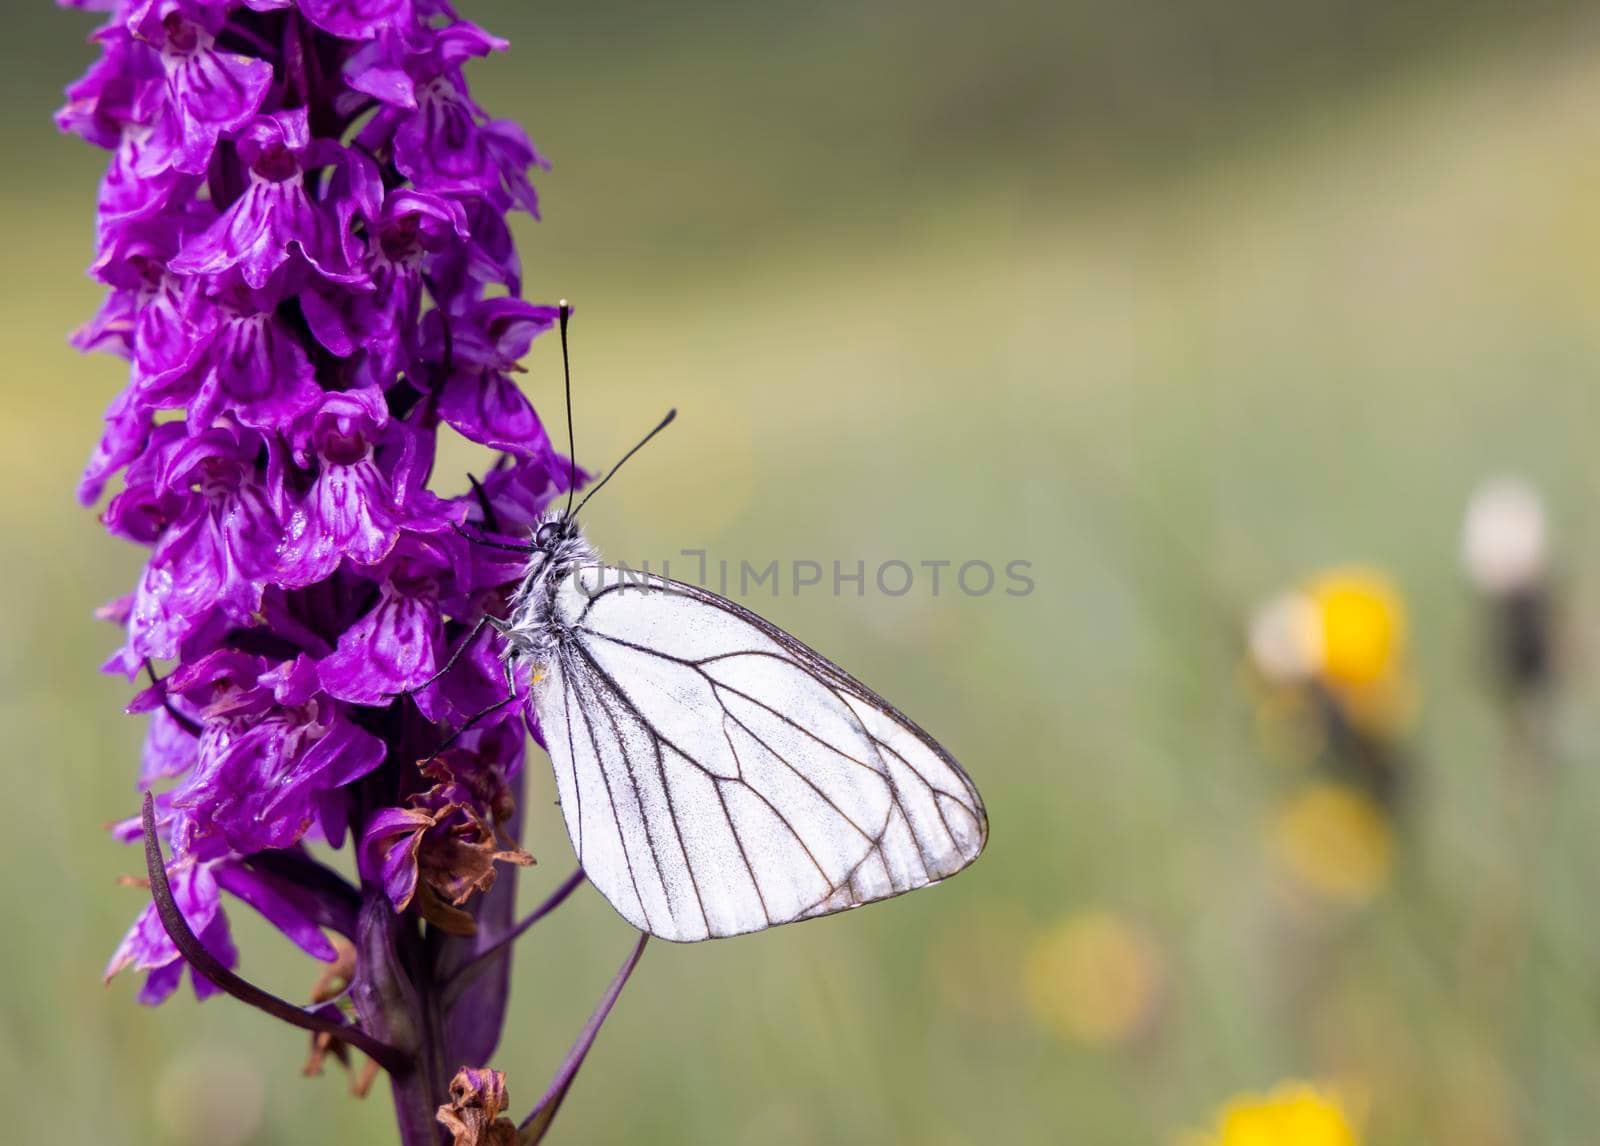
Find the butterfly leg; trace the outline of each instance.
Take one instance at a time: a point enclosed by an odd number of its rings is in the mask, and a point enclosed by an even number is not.
[[[475,713],[445,739],[423,763],[429,763],[451,747],[461,736],[470,731],[484,720],[518,698],[514,693]]]
[[[413,695],[431,686],[451,670],[466,651],[479,637],[487,626],[495,625],[498,631],[498,618],[485,614],[474,627],[465,639],[460,642],[442,667],[423,682],[401,692],[383,694],[385,698],[392,699]]]
[[[428,758],[427,762],[431,762],[455,743],[460,737],[496,712],[518,699],[515,678],[515,663],[508,660],[503,663],[506,679],[507,695],[471,716],[442,742]],[[504,621],[486,614],[467,641],[463,642],[444,669],[432,679],[436,679],[446,671],[464,648],[474,640],[484,627],[491,625],[498,631],[503,631]]]

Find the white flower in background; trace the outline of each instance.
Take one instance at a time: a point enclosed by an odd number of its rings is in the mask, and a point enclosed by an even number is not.
[[[1322,617],[1316,603],[1304,593],[1288,592],[1271,599],[1256,610],[1250,621],[1248,637],[1250,655],[1257,668],[1267,680],[1282,684],[1307,681],[1322,669],[1325,649]]]
[[[1462,546],[1463,562],[1468,576],[1481,591],[1492,596],[1506,596],[1527,591],[1543,582],[1547,558],[1547,524],[1542,498],[1531,484],[1517,477],[1496,477],[1483,482],[1471,497],[1465,517]]]

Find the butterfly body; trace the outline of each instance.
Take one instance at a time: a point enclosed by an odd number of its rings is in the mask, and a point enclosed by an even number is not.
[[[538,674],[543,672],[559,649],[562,637],[560,615],[554,606],[556,592],[567,577],[586,567],[593,568],[598,564],[598,553],[570,518],[560,511],[550,511],[535,528],[528,566],[510,602],[510,612],[507,620],[495,622],[495,626],[505,639],[507,657],[521,663]]]
[[[870,689],[774,625],[703,588],[605,566],[569,517],[557,511],[535,528],[527,570],[499,629],[513,665],[532,674],[532,699],[553,764],[562,810],[575,851],[589,878],[619,913],[640,929],[674,942],[723,937],[835,912],[939,882],[975,860],[987,838],[983,801],[961,766],[928,735]]]

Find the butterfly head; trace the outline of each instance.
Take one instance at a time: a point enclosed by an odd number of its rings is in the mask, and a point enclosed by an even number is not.
[[[563,513],[540,523],[535,529],[532,541],[535,551],[548,554],[553,552],[565,542],[569,542],[578,536],[578,528],[575,521]]]
[[[534,527],[531,539],[531,567],[546,570],[553,568],[567,569],[574,564],[594,557],[593,551],[585,539],[575,519],[560,509],[553,509]]]

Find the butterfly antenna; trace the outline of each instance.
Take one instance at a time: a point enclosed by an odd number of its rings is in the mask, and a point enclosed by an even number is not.
[[[569,494],[565,517],[570,520],[574,513],[573,504],[577,480],[570,371],[568,348],[568,325],[572,308],[567,300],[563,299],[559,301],[559,327],[563,367],[567,424],[569,439]]]
[[[621,469],[623,465],[676,418],[676,408],[669,410],[664,419],[623,456],[601,481],[588,491],[584,499],[578,503],[577,508],[569,517],[581,512],[585,504]]]

